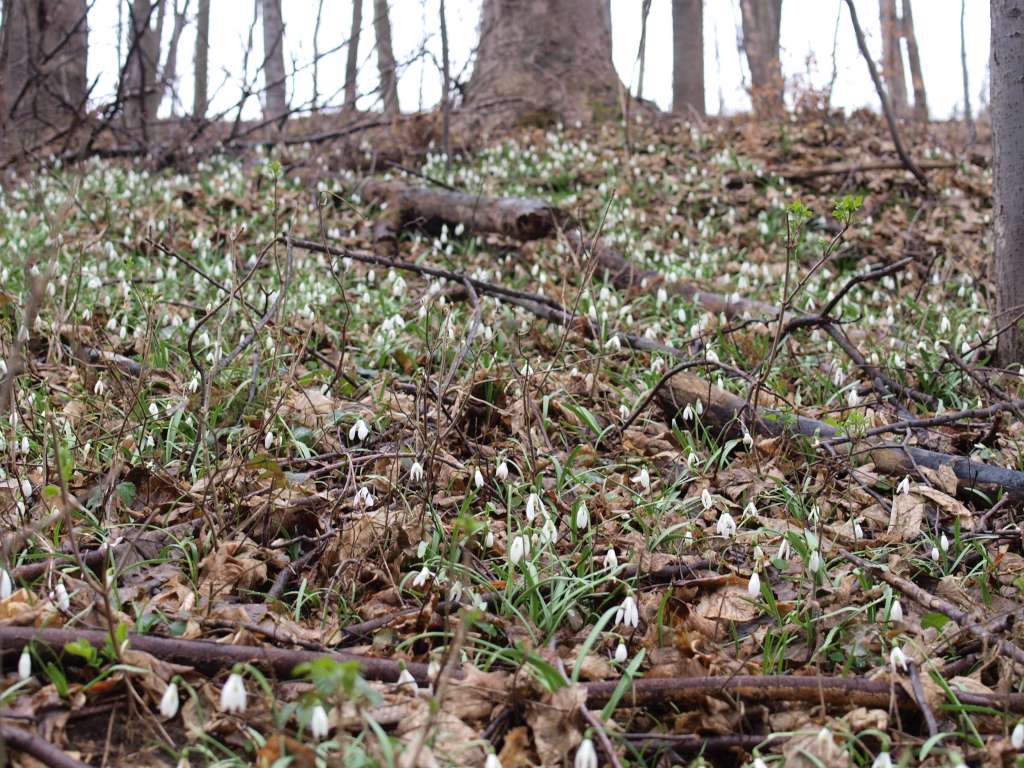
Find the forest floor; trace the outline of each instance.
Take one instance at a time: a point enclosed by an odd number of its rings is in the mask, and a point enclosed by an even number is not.
[[[958,127],[907,128],[915,157],[928,165],[928,190],[899,168],[879,119],[809,112],[777,124],[744,120],[646,124],[590,130],[526,130],[451,162],[438,155],[380,176],[480,195],[538,197],[579,219],[588,234],[652,274],[640,285],[618,285],[585,248],[558,233],[531,240],[413,218],[395,243],[374,236],[391,212],[364,194],[347,149],[327,144],[203,160],[184,172],[102,160],[42,168],[0,193],[0,307],[4,414],[0,422],[0,519],[2,523],[0,727],[9,747],[55,764],[445,766],[526,765],[1021,765],[1024,647],[1019,623],[1024,577],[1017,470],[1024,470],[1019,372],[993,368],[993,298],[984,267],[991,251],[991,175],[982,150],[965,155]],[[1008,469],[1005,484],[978,484],[948,466],[895,471],[874,448],[881,439],[902,456],[918,447]],[[790,416],[780,432],[722,419],[716,404],[729,393]],[[708,391],[673,409],[664,373],[679,364]],[[744,298],[818,320],[786,329],[773,312],[735,311]],[[835,437],[795,435],[796,415],[825,422]]]

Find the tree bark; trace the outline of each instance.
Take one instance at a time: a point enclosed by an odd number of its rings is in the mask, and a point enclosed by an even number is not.
[[[194,90],[193,117],[197,119],[204,119],[208,108],[208,69],[209,45],[210,0],[199,0],[197,21],[196,42],[194,61]]]
[[[149,95],[156,84],[158,63],[160,58],[160,38],[152,22],[160,17],[164,0],[157,0],[156,5],[149,0],[134,0],[129,7],[129,27],[128,56],[125,71],[125,87],[123,95],[124,102],[123,107],[126,124],[131,128],[140,128],[144,131],[151,115],[149,109],[151,102]]]
[[[903,61],[901,50],[901,25],[896,6],[896,0],[879,0],[879,6],[882,42],[883,78],[892,108],[898,118],[906,117],[907,112],[907,94]]]
[[[450,139],[450,63],[445,0],[440,0],[439,7],[439,17],[442,45],[442,139],[443,151],[445,155],[446,173],[450,173],[451,168]]]
[[[692,108],[700,117],[706,114],[704,86],[703,9],[703,0],[672,0],[673,53],[673,113],[684,114]]]
[[[966,0],[961,0],[960,21],[960,47],[963,93],[964,117],[967,129],[967,149],[973,148],[976,140],[976,132],[971,103],[967,61],[965,26],[965,12]]]
[[[916,119],[925,123],[929,117],[926,94],[919,52],[914,25],[911,0],[903,0],[902,33],[907,45],[908,57],[912,86],[914,94],[914,115]]]
[[[0,152],[5,154],[28,145],[37,146],[46,136],[56,136],[68,129],[83,115],[88,94],[87,75],[87,0],[7,0],[3,4],[3,18],[0,27]]]
[[[263,27],[265,99],[264,116],[265,120],[280,121],[287,115],[286,80],[283,51],[284,27],[281,12],[280,0],[260,0],[263,16]]]
[[[354,111],[356,107],[357,87],[356,81],[358,70],[358,53],[362,22],[362,0],[353,0],[353,9],[350,36],[348,45],[345,75],[345,87],[344,110],[349,111]]]
[[[465,106],[485,110],[490,119],[534,125],[576,121],[593,122],[618,117],[620,113],[619,96],[622,85],[612,63],[612,39],[610,10],[607,0],[484,0],[481,16],[480,37],[475,65],[465,93]]]
[[[154,91],[151,95],[148,113],[155,116],[166,93],[170,90],[173,98],[175,84],[178,52],[181,36],[187,22],[187,15],[190,0],[185,0],[179,11],[177,0],[175,0],[173,12],[174,18],[171,37],[164,63],[159,75],[159,81],[155,86]],[[172,111],[174,106],[172,99]]]
[[[636,96],[638,100],[642,100],[645,75],[647,23],[649,15],[651,0],[643,0],[641,7],[641,34],[639,44],[638,56],[639,66],[639,79]]]
[[[783,81],[779,51],[782,0],[741,0],[741,18],[743,33],[743,45],[751,76],[751,95],[754,112],[761,117],[779,114],[783,109]]]
[[[397,88],[397,79],[396,64],[392,47],[391,27],[388,12],[388,5],[387,0],[374,0],[374,25],[375,31],[381,96],[383,103],[383,110],[386,115],[397,115],[400,111]]]
[[[1024,312],[1024,119],[1024,38],[1024,0],[991,0],[991,112],[994,170],[993,176],[995,243],[994,275],[997,295],[997,327],[1006,329],[998,338],[998,357],[1002,365],[1024,362],[1024,340],[1019,319]]]

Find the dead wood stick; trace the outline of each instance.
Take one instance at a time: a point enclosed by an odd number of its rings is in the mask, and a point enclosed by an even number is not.
[[[782,435],[801,436],[826,443],[842,435],[837,428],[824,422],[797,414],[762,408],[752,411],[743,399],[691,374],[679,373],[659,390],[658,400],[667,421],[673,421],[687,405],[694,406],[699,402],[704,410],[703,419],[706,424],[737,438],[743,437],[741,421],[753,432],[772,437]],[[1002,488],[1018,496],[1024,495],[1024,472],[976,462],[963,457],[910,446],[894,445],[868,439],[867,449],[856,453],[851,450],[847,457],[852,460],[861,457],[873,462],[880,472],[892,475],[920,475],[919,467],[936,470],[945,465],[951,466],[959,482],[965,487],[990,486]]]
[[[962,627],[984,643],[998,648],[1001,653],[1012,658],[1020,664],[1024,664],[1024,649],[1005,639],[996,636],[986,627],[984,623],[968,612],[961,609],[951,602],[931,593],[908,580],[893,573],[887,568],[840,548],[839,553],[844,559],[883,580],[925,608],[942,613],[955,621]]]
[[[7,748],[26,754],[43,764],[52,768],[87,768],[86,764],[72,757],[41,737],[21,728],[0,723],[0,762],[6,765],[11,763],[3,753]]]
[[[906,165],[901,160],[858,163],[841,163],[818,166],[800,167],[785,167],[767,168],[761,176],[749,173],[730,176],[728,181],[747,181],[766,180],[771,173],[788,181],[796,181],[809,180],[825,176],[896,170],[906,170]],[[920,168],[931,170],[953,169],[960,165],[955,161],[925,161],[918,163]]]

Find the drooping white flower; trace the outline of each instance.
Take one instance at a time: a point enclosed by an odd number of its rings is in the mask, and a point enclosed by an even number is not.
[[[872,768],[892,768],[893,764],[890,755],[887,751],[882,751],[877,755],[872,764]]]
[[[359,418],[351,427],[348,434],[349,440],[357,440],[360,442],[364,441],[369,434],[369,427],[365,420]]]
[[[935,546],[933,546],[930,553],[931,559],[935,562],[939,562],[941,555],[939,548]]]
[[[1024,720],[1020,720],[1015,726],[1011,734],[1011,744],[1015,750],[1020,751],[1024,750]]]
[[[324,707],[318,703],[313,707],[310,717],[310,732],[314,739],[321,740],[327,736],[329,732],[329,721],[327,713]]]
[[[725,538],[732,538],[736,533],[737,529],[737,525],[735,520],[729,512],[723,511],[719,517],[716,524],[716,530],[719,535]]]
[[[593,741],[588,738],[584,738],[581,742],[576,752],[574,760],[574,768],[598,768],[598,759],[595,747]]]
[[[28,646],[25,646],[19,658],[18,667],[18,678],[23,681],[29,679],[32,673],[32,661]]]
[[[474,474],[474,484],[477,489],[483,488],[484,484],[484,477],[480,469],[476,468]]]
[[[946,534],[942,532],[939,544],[943,553],[948,552],[950,546],[950,542]]]
[[[576,512],[575,521],[577,530],[581,531],[587,528],[590,520],[589,511],[585,502],[581,502]]]
[[[93,388],[94,393],[98,396],[102,396],[105,390],[106,386],[102,378],[98,378]]]
[[[159,408],[155,402],[151,402],[148,407],[148,411],[150,415],[154,418],[158,417],[159,413]]]
[[[424,475],[424,470],[419,461],[414,461],[410,468],[409,477],[411,482],[417,483],[421,481]]]
[[[907,670],[908,660],[902,649],[898,646],[894,645],[890,653],[890,663],[894,671],[898,669],[905,671]]]
[[[705,510],[711,509],[714,504],[713,498],[709,490],[706,487],[702,492],[701,497],[701,501],[703,506]]]
[[[694,416],[693,410],[690,404],[687,404],[684,408],[682,414],[682,418],[684,422],[693,420]]]
[[[905,494],[909,493],[910,485],[910,480],[909,476],[904,476],[897,486],[896,490],[897,494]]]
[[[903,609],[899,599],[894,599],[890,607],[889,616],[890,621],[895,622],[902,622],[904,615]]]
[[[626,595],[616,613],[615,624],[629,626],[636,628],[639,622],[639,614],[636,602],[632,595]]]
[[[759,574],[755,571],[751,575],[747,587],[747,592],[751,597],[756,598],[760,595],[761,590],[761,586]]]
[[[528,495],[525,514],[528,522],[533,522],[539,512],[544,512],[544,507],[539,497],[535,492]]]
[[[494,753],[489,753],[485,761],[484,768],[503,768],[500,758]]]
[[[232,672],[223,687],[220,695],[219,708],[222,712],[241,714],[247,709],[247,694],[243,678],[240,674]]]
[[[649,492],[651,488],[651,481],[650,476],[646,467],[642,467],[638,473],[630,479],[641,488],[645,492]]]
[[[412,583],[412,587],[417,589],[425,587],[433,577],[433,574],[428,567],[424,566],[421,571],[418,572]]]
[[[70,600],[69,595],[63,582],[58,582],[50,596],[52,600],[61,612],[68,612],[70,609]]]
[[[159,709],[162,716],[167,719],[171,719],[177,714],[179,706],[179,695],[177,683],[172,681],[165,689],[160,702]]]
[[[530,541],[528,537],[524,535],[520,535],[513,538],[509,551],[509,560],[511,565],[515,566],[525,557],[530,553]]]
[[[762,758],[758,757],[754,759],[751,765],[751,768],[768,768],[767,764]]]
[[[614,548],[609,548],[604,558],[603,562],[604,568],[613,569],[618,566],[618,558]]]
[[[11,577],[6,569],[0,568],[0,600],[5,600],[11,596],[13,589]]]
[[[617,663],[622,664],[626,662],[628,658],[628,650],[625,644],[620,641],[615,650],[614,654],[614,658]]]
[[[500,482],[504,482],[507,480],[509,472],[507,464],[504,460],[498,464],[495,475]]]
[[[484,543],[485,547],[489,548],[493,547],[494,541],[494,536],[493,531],[487,529],[484,539]]]
[[[808,562],[808,568],[811,573],[814,574],[820,571],[822,567],[822,560],[818,550],[813,550],[810,555]]]
[[[395,685],[400,689],[405,688],[414,691],[418,688],[417,683],[413,675],[407,669],[403,668]]]

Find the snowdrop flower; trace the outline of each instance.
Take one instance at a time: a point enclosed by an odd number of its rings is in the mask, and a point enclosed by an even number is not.
[[[743,443],[746,448],[750,448],[753,444],[753,438],[749,431],[743,429]]]
[[[890,622],[902,622],[904,615],[902,606],[900,600],[894,599],[890,607],[889,618]]]
[[[751,768],[768,768],[767,764],[762,758],[758,757],[754,759],[751,765]]]
[[[611,351],[617,351],[621,350],[621,342],[618,335],[614,335],[609,338],[605,344],[605,348]]]
[[[494,535],[492,530],[488,530],[484,538],[484,543],[485,547],[489,548],[493,547],[494,541]]]
[[[264,445],[266,450],[270,450],[273,446],[275,441],[275,437],[272,431],[268,430],[264,438]]]
[[[327,736],[329,731],[329,722],[327,713],[323,706],[318,703],[312,708],[310,719],[310,732],[314,739],[321,740]]]
[[[354,502],[354,506],[359,506],[370,507],[374,505],[375,499],[371,492],[367,486],[362,486],[357,493]]]
[[[56,605],[61,612],[68,612],[70,609],[70,600],[69,595],[63,582],[58,582],[54,590],[50,596],[51,599]]]
[[[942,533],[939,544],[942,551],[944,553],[948,552],[950,544],[949,540],[945,533]]]
[[[105,390],[105,384],[102,378],[98,378],[95,384],[93,389],[94,393],[98,396],[102,396]]]
[[[743,512],[745,516],[755,517],[758,513],[756,506],[753,501],[749,501],[747,505],[744,508]]]
[[[695,465],[699,463],[699,457],[692,451],[688,454],[686,462],[689,469],[692,469]]]
[[[366,422],[360,417],[353,425],[350,429],[348,435],[350,440],[356,439],[361,442],[366,439],[369,433],[369,428]]]
[[[705,510],[710,510],[714,503],[713,498],[711,494],[707,488],[702,491],[701,498],[702,504]]]
[[[412,583],[412,587],[417,589],[422,588],[433,578],[433,574],[428,567],[424,566],[421,571],[417,574]]]
[[[907,670],[908,661],[906,656],[902,649],[898,646],[894,645],[890,653],[890,663],[894,671],[898,669],[905,671]]]
[[[485,761],[484,768],[503,768],[501,761],[497,755],[493,753],[489,753]]]
[[[947,316],[943,315],[940,322],[939,328],[939,332],[944,334],[949,332],[951,328],[951,324],[949,319]]]
[[[725,538],[731,538],[736,534],[737,528],[736,522],[729,512],[722,512],[716,524],[716,530],[719,535]]]
[[[627,595],[616,612],[616,618],[615,622],[616,626],[621,625],[636,627],[638,626],[639,618],[638,608],[635,600],[632,595]]]
[[[529,538],[524,535],[514,537],[509,550],[509,560],[511,565],[516,566],[530,551],[530,543]]]
[[[505,482],[507,480],[509,472],[507,464],[504,460],[497,467],[495,475],[497,479],[501,482]]]
[[[626,662],[628,658],[628,650],[623,642],[619,642],[614,653],[614,658],[617,663],[622,664]]]
[[[690,404],[687,404],[684,409],[682,413],[682,417],[683,421],[692,421],[694,417],[693,409],[692,409]]]
[[[808,563],[808,568],[811,573],[814,574],[820,571],[822,566],[822,561],[818,550],[811,551],[811,554]]]
[[[788,538],[783,537],[782,542],[779,547],[776,557],[781,560],[788,560],[791,553],[791,547]]]
[[[400,689],[407,688],[415,691],[418,686],[416,680],[408,670],[408,669],[403,668],[395,685]]]
[[[540,532],[539,537],[542,543],[554,542],[557,537],[557,529],[551,518],[546,513],[544,516],[544,522]]]
[[[857,393],[855,389],[851,388],[848,392],[847,397],[847,402],[849,407],[852,408],[856,407],[860,402],[860,398]]]
[[[179,695],[177,683],[172,681],[166,688],[161,698],[159,709],[162,716],[167,719],[174,718],[178,711],[179,705]]]
[[[481,489],[484,485],[484,478],[481,469],[477,468],[474,474],[474,484],[477,489]]]
[[[32,495],[33,490],[31,482],[27,478],[23,478],[20,483],[21,492],[23,496],[27,499]]]
[[[13,589],[12,581],[7,570],[0,568],[0,600],[6,600],[11,596]]]
[[[417,547],[417,559],[423,559],[427,551],[429,544],[428,540],[421,540]]]
[[[410,468],[409,477],[411,482],[417,483],[421,481],[424,475],[424,470],[419,461],[414,461]]]
[[[533,522],[536,517],[538,512],[544,512],[544,507],[539,497],[535,492],[528,495],[525,514],[528,522]]]
[[[760,594],[761,590],[761,586],[759,574],[755,571],[753,571],[748,582],[747,589],[748,595],[756,599]]]
[[[154,418],[158,417],[159,413],[159,409],[156,403],[151,402],[148,407],[149,414]]]
[[[642,488],[644,492],[649,492],[651,488],[651,483],[650,476],[646,467],[643,467],[638,473],[631,478],[631,480]]]
[[[577,749],[574,760],[574,768],[598,768],[598,759],[595,747],[593,741],[588,738],[584,738]]]
[[[1011,744],[1015,750],[1020,751],[1024,750],[1024,720],[1022,720],[1017,723],[1012,732],[1011,737]]]
[[[896,491],[897,494],[905,494],[909,493],[910,483],[909,476],[905,476],[898,485]]]
[[[28,646],[25,646],[19,658],[18,667],[18,678],[23,681],[29,679],[32,673],[32,661]]]
[[[247,707],[247,694],[242,676],[236,672],[232,672],[223,687],[220,695],[219,708],[222,712],[243,714]]]
[[[609,548],[604,558],[603,562],[604,568],[613,569],[618,566],[618,558],[614,548]]]
[[[589,511],[585,502],[582,501],[576,513],[575,521],[577,529],[581,531],[587,528],[590,520]]]
[[[620,419],[623,421],[627,420],[630,414],[630,409],[627,405],[623,404],[619,406],[619,411]]]
[[[941,555],[938,547],[932,546],[930,554],[931,558],[934,562],[939,562]]]

